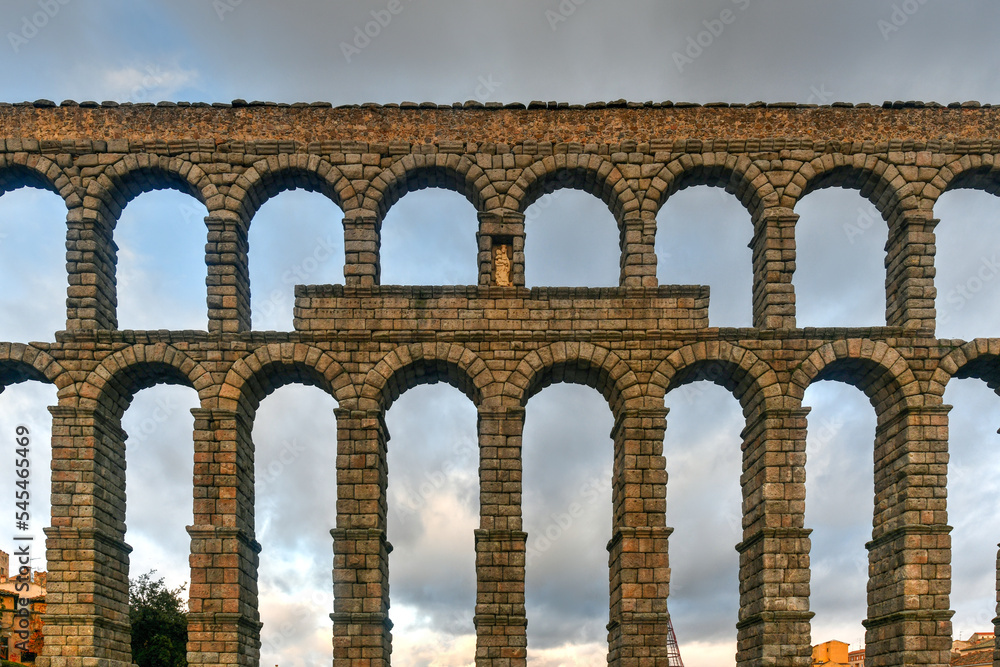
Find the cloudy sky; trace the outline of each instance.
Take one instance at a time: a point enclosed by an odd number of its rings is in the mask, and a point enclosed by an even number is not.
[[[917,100],[1000,102],[1000,53],[993,47],[1000,7],[996,2],[929,0],[705,0],[701,2],[566,0],[399,0],[399,11],[364,38],[365,24],[384,16],[390,0],[347,2],[9,0],[0,5],[0,100],[230,101],[420,102],[557,100],[578,103],[606,100],[861,102]],[[478,515],[474,407],[455,388],[438,384],[409,390],[389,409],[391,584],[395,664],[450,667],[473,664],[474,530]],[[606,541],[610,535],[611,414],[601,395],[586,387],[558,384],[541,392],[528,403],[524,443],[524,513],[530,553],[527,575],[529,662],[537,667],[604,664],[608,598]],[[329,661],[334,474],[334,400],[314,388],[283,387],[263,402],[254,429],[258,487],[257,536],[264,548],[261,568],[262,664],[297,667]],[[687,666],[734,665],[741,417],[737,400],[715,385],[697,382],[667,396],[668,518],[673,575],[669,605]],[[807,524],[813,532],[813,640],[864,641],[866,552],[871,529],[873,409],[855,388],[825,381],[809,389]],[[156,568],[173,587],[187,581],[193,390],[159,386],[139,393],[124,419],[128,440],[128,533],[134,574]],[[988,629],[994,613],[995,544],[1000,538],[1000,463],[996,452],[1000,402],[981,382],[966,380],[948,386],[951,415],[950,523],[955,529],[953,605],[957,635]],[[858,192],[833,189],[812,193],[801,202],[795,282],[800,326],[884,325],[884,223]],[[204,329],[204,211],[195,200],[177,192],[151,192],[130,202],[117,227],[121,327]],[[750,325],[750,220],[736,200],[721,190],[700,186],[673,195],[657,217],[660,282],[710,284],[712,325]],[[0,197],[0,341],[49,340],[64,324],[64,206],[50,193],[25,188]],[[270,200],[252,221],[250,258],[255,329],[290,330],[293,274],[324,256],[308,283],[341,282],[343,251],[339,209],[320,195],[293,190]],[[997,282],[975,280],[976,269],[1000,253],[1000,203],[984,192],[945,193],[938,205],[939,336],[967,339],[1000,331]],[[476,283],[475,210],[454,192],[428,190],[407,195],[388,213],[383,234],[383,283]],[[530,285],[613,285],[618,281],[617,230],[604,204],[578,191],[557,191],[528,209],[526,277]],[[36,438],[35,482],[42,489],[53,388],[26,382],[0,394],[0,434],[27,423]],[[586,516],[565,527],[558,516],[574,502],[584,505]],[[0,495],[9,498],[12,480],[2,479]]]

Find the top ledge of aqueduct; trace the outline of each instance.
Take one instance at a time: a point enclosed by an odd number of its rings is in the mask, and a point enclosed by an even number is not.
[[[156,103],[83,102],[38,100],[34,102],[0,103],[0,136],[8,137],[7,151],[47,152],[57,147],[52,142],[85,141],[97,142],[84,150],[101,152],[98,138],[109,143],[103,150],[120,153],[123,147],[111,145],[111,141],[154,142],[169,150],[169,142],[211,142],[214,146],[245,141],[291,141],[281,151],[320,149],[319,142],[344,142],[442,144],[456,141],[504,144],[649,142],[651,150],[672,148],[677,141],[802,140],[828,142],[872,142],[877,146],[891,146],[896,142],[924,145],[934,142],[962,144],[995,140],[1000,118],[1000,108],[976,102],[949,103],[886,102],[881,105],[838,103],[820,106],[788,103],[712,104],[632,102],[576,104],[544,102],[502,104],[498,102],[368,104],[333,107],[330,103],[281,103],[235,100],[231,103],[160,102]]]

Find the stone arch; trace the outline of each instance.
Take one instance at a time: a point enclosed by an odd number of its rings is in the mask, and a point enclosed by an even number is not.
[[[779,204],[791,209],[806,195],[816,190],[831,187],[838,187],[857,190],[877,208],[891,227],[905,211],[919,208],[919,202],[913,191],[913,187],[902,175],[895,166],[875,156],[861,154],[847,155],[840,153],[828,153],[800,166],[784,189]]]
[[[400,346],[384,355],[366,375],[358,400],[361,409],[386,411],[403,392],[420,384],[428,384],[444,381],[459,389],[478,407],[488,400],[497,389],[491,372],[479,355],[467,348],[456,344],[427,342]]]
[[[955,348],[939,362],[928,384],[928,396],[943,402],[943,396],[948,383],[953,378],[977,378],[986,382],[987,386],[1000,395],[1000,339],[976,339]]]
[[[524,406],[530,398],[549,385],[559,382],[567,382],[589,386],[600,392],[608,402],[609,406],[616,417],[621,413],[627,402],[633,402],[642,396],[642,388],[632,368],[612,350],[585,342],[558,342],[529,352],[518,364],[505,383],[504,394]]]
[[[375,177],[365,192],[362,204],[363,209],[376,213],[378,220],[383,220],[390,207],[407,193],[426,188],[441,188],[455,191],[462,195],[479,211],[486,210],[487,202],[495,193],[486,174],[469,156],[450,153],[439,153],[429,154],[417,153],[401,157]]]
[[[126,205],[133,199],[143,193],[160,189],[172,189],[190,195],[206,206],[207,212],[229,208],[236,204],[219,193],[217,187],[199,166],[178,157],[161,156],[157,154],[142,153],[124,155],[121,159],[107,167],[102,174],[91,182],[87,194],[98,198],[103,205],[105,221],[113,228]]]
[[[23,187],[34,187],[50,191],[62,198],[68,210],[82,204],[82,200],[70,177],[56,163],[41,155],[24,153],[0,154],[0,195],[4,194]]]
[[[686,154],[669,162],[652,178],[642,203],[642,211],[655,215],[671,195],[684,188],[703,185],[723,188],[736,196],[753,218],[762,210],[778,205],[778,195],[764,173],[745,155],[735,155],[720,152]]]
[[[953,160],[939,169],[937,174],[922,191],[922,204],[926,207],[932,207],[944,192],[956,189],[974,189],[984,191],[996,196],[1000,196],[1000,166],[996,165],[993,154],[968,154]]]
[[[30,345],[15,343],[0,344],[0,394],[6,387],[22,382],[32,380],[54,384],[62,394],[64,390],[72,387],[72,378],[61,364],[46,352]]]
[[[165,343],[136,344],[109,355],[85,378],[78,391],[78,407],[89,410],[102,409],[119,420],[130,404],[133,397],[138,391],[159,384],[176,384],[188,386],[196,390],[203,404],[211,397],[212,377],[202,364],[176,348]]]
[[[650,378],[647,394],[658,399],[660,403],[671,390],[694,381],[708,380],[727,388],[740,403],[747,418],[766,407],[784,407],[781,387],[776,374],[769,364],[759,358],[753,351],[722,341],[689,344],[673,352],[657,366]]]
[[[350,182],[337,167],[316,155],[297,153],[266,157],[256,162],[238,177],[229,190],[229,198],[235,200],[243,220],[250,221],[265,202],[283,191],[301,189],[322,194],[344,211],[359,208],[358,198]]]
[[[920,386],[906,360],[893,348],[881,341],[855,338],[826,343],[814,351],[794,370],[789,385],[788,395],[801,403],[806,388],[813,382],[820,380],[832,380],[845,382],[863,391],[875,408],[879,424],[891,418],[899,407],[923,405],[924,400]]]
[[[328,353],[320,349],[304,343],[275,343],[260,347],[235,362],[227,374],[220,391],[218,407],[224,410],[242,410],[252,415],[265,397],[282,385],[295,382],[318,387],[332,396],[339,404],[356,401],[356,391],[350,376],[339,362]]]
[[[504,207],[522,213],[543,195],[564,188],[578,189],[590,193],[605,202],[620,227],[626,214],[640,210],[638,199],[617,166],[605,157],[593,154],[561,153],[548,156],[526,167],[507,193],[503,203]]]

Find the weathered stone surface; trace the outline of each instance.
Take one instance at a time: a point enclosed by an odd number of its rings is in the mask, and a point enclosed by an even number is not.
[[[464,392],[479,408],[481,522],[475,536],[478,588],[475,614],[478,665],[525,665],[524,573],[527,541],[521,521],[521,434],[526,400],[551,382],[579,382],[601,390],[614,414],[613,534],[609,542],[609,659],[612,666],[665,665],[670,528],[665,525],[664,394],[686,383],[705,378],[728,388],[745,411],[738,665],[805,667],[810,661],[809,530],[804,524],[805,389],[820,378],[849,382],[868,393],[879,419],[874,447],[875,519],[871,543],[867,635],[870,666],[946,665],[950,646],[950,542],[946,511],[947,411],[941,400],[949,378],[972,375],[1000,385],[1000,337],[967,342],[935,339],[934,206],[939,194],[955,186],[997,190],[1000,112],[990,107],[854,107],[614,105],[459,108],[420,105],[338,108],[237,103],[231,106],[0,105],[0,192],[29,184],[51,189],[67,201],[67,328],[48,344],[0,343],[0,387],[32,378],[53,383],[61,390],[53,413],[52,516],[47,540],[50,596],[44,667],[123,666],[129,665],[123,414],[138,389],[165,382],[189,384],[201,398],[195,411],[189,662],[212,667],[258,664],[259,630],[251,427],[259,400],[287,381],[315,384],[338,400],[338,523],[332,528],[334,665],[388,665],[391,649],[386,528],[386,409],[399,394],[420,383],[449,382]],[[157,187],[177,187],[206,205],[207,332],[117,330],[114,223],[130,198]],[[876,204],[887,224],[886,328],[795,328],[795,204],[809,191],[828,186],[854,187]],[[657,210],[679,188],[699,184],[725,187],[742,201],[753,225],[753,329],[717,329],[707,319],[707,287],[657,286],[654,246]],[[343,209],[347,286],[296,286],[296,332],[252,331],[246,233],[254,213],[268,198],[295,186],[323,192]],[[379,286],[381,219],[400,196],[423,187],[446,187],[463,193],[478,210],[478,286]],[[558,188],[580,188],[604,200],[621,228],[619,288],[524,288],[524,210],[541,195]],[[509,244],[508,287],[495,286],[494,248]]]

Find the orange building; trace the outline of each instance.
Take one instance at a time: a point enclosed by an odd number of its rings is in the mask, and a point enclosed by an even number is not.
[[[19,590],[25,582],[19,583],[16,577],[11,577],[9,570],[9,555],[0,550],[0,658],[29,663],[41,652],[44,644],[43,625],[43,616],[46,610],[45,594],[46,572],[34,572],[26,590]],[[17,633],[22,614],[17,615],[20,599],[28,602],[21,607],[27,611],[27,639]]]
[[[812,656],[813,665],[827,667],[848,667],[848,652],[849,644],[836,640],[832,640],[817,645],[813,647]]]
[[[953,642],[951,658],[951,665],[963,667],[978,667],[983,666],[992,667],[995,636],[993,632],[976,632],[967,640],[958,640]]]
[[[848,652],[848,663],[849,667],[864,667],[865,653],[865,649],[863,649]]]

